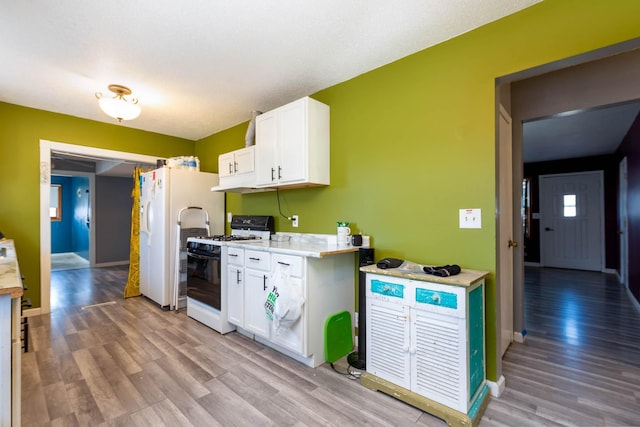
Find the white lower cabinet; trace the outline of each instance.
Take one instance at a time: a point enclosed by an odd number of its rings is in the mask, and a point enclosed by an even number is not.
[[[303,278],[304,264],[305,257],[277,254],[273,254],[271,270],[272,277],[278,277],[277,270],[282,269],[285,278],[288,282],[289,291],[301,296],[306,302],[306,286]],[[303,305],[300,317],[289,328],[272,329],[271,341],[283,347],[300,354],[307,355],[305,344],[305,333],[307,318],[305,305]],[[276,283],[271,282],[272,286]]]
[[[484,328],[484,278],[468,286],[456,286],[367,273],[366,287],[367,333],[367,372],[434,401],[465,414],[469,413],[476,399],[483,391],[485,383]]]
[[[227,265],[226,276],[221,279],[227,281],[227,314],[229,322],[240,327],[244,327],[244,319],[245,307],[244,296],[245,292],[244,273],[244,250],[233,247],[223,247],[226,249]],[[223,249],[223,256],[225,256]]]
[[[245,312],[245,317],[244,328],[248,331],[265,338],[270,338],[270,333],[271,323],[266,315],[265,308],[265,301],[269,293],[270,253],[262,251],[245,250],[245,292],[244,296]]]
[[[245,249],[229,246],[228,259],[228,304],[229,322],[239,327],[238,331],[287,355],[311,367],[316,367],[325,362],[324,328],[327,317],[342,311],[349,311],[353,315],[355,300],[354,253],[341,253],[320,258],[280,253],[273,250],[251,250],[248,244]],[[265,313],[265,302],[269,293],[277,283],[283,276],[288,282],[289,291],[302,296],[304,300],[300,316],[289,327],[277,329]]]

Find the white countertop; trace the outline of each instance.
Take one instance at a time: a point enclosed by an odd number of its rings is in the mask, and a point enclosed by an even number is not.
[[[326,256],[348,253],[357,252],[359,248],[349,245],[338,245],[334,235],[313,234],[299,233],[277,233],[277,235],[282,235],[289,236],[290,240],[286,242],[280,242],[272,240],[236,242],[228,242],[228,245],[247,249],[294,255],[317,258],[322,258]]]
[[[13,299],[21,296],[23,292],[23,287],[13,240],[7,239],[3,240],[0,240],[0,295],[10,294]]]

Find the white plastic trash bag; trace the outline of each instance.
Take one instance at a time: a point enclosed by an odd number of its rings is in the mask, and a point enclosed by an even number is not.
[[[287,272],[285,267],[279,266],[272,276],[271,281],[273,287],[267,298],[265,305],[266,316],[273,321],[273,330],[278,333],[285,329],[290,329],[293,324],[299,319],[302,313],[302,309],[305,301],[300,286],[295,286]]]

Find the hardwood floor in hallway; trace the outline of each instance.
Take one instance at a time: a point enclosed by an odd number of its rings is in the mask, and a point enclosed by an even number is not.
[[[31,347],[22,359],[22,420],[24,426],[73,426],[77,425],[126,426],[264,426],[331,426],[446,426],[445,422],[388,396],[363,388],[357,380],[334,372],[327,364],[313,370],[237,333],[221,335],[180,313],[163,311],[143,297],[122,299],[127,267],[105,268],[52,272],[52,314],[30,317]],[[527,326],[530,331],[525,344],[512,344],[503,361],[507,387],[501,398],[492,398],[479,427],[502,426],[573,425],[581,426],[640,425],[640,317],[625,299],[619,285],[598,273],[547,271],[527,273]],[[573,313],[575,321],[565,317]]]

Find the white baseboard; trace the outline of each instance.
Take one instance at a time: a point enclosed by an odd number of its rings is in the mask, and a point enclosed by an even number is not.
[[[36,307],[38,308],[24,309],[22,312],[23,317],[28,317],[37,316],[43,313],[40,307]]]
[[[491,396],[494,397],[500,397],[504,390],[506,386],[506,380],[505,378],[502,374],[499,379],[495,382],[487,380],[487,384],[490,390]]]
[[[609,268],[605,268],[604,267],[603,272],[609,274],[613,274],[618,275],[618,273],[616,269]]]
[[[124,265],[128,265],[129,263],[129,261],[127,260],[125,261],[118,261],[102,263],[97,263],[96,262],[95,267],[107,267]]]
[[[542,267],[542,264],[539,262],[524,262],[524,266],[535,267]]]

